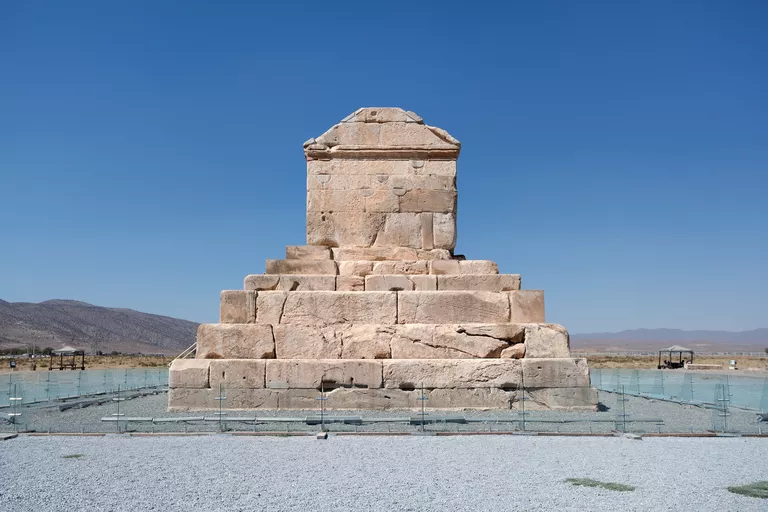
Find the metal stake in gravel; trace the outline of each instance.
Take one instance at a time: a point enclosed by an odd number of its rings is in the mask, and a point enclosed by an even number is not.
[[[526,431],[526,417],[527,413],[525,410],[526,395],[523,375],[521,374],[520,398],[519,419],[519,424],[522,431]]]
[[[715,394],[714,398],[715,402],[715,406],[713,410],[713,430],[725,433],[727,430],[727,419],[730,414],[728,408],[728,404],[730,400],[727,394],[726,386],[721,383],[715,385]]]
[[[627,417],[626,410],[626,401],[628,400],[625,395],[624,389],[624,385],[619,385],[617,390],[616,399],[616,407],[617,411],[615,417],[615,425],[616,429],[624,433],[626,432],[626,421]]]
[[[14,426],[14,431],[18,432],[18,423],[17,419],[22,415],[18,411],[18,406],[22,403],[22,398],[20,394],[18,384],[14,384],[12,396],[9,397],[9,400],[12,406],[12,412],[8,414],[9,418],[11,422]]]
[[[327,398],[324,391],[324,382],[321,378],[321,392],[320,396],[315,399],[320,402],[320,412],[321,428],[321,432],[325,432],[324,418],[325,412],[325,402]]]
[[[421,432],[424,433],[425,431],[425,402],[429,399],[425,394],[423,381],[421,384],[421,394],[418,399],[421,401]]]
[[[226,399],[223,389],[223,383],[220,383],[220,387],[219,396],[215,397],[215,400],[219,401],[219,409],[218,413],[219,425],[220,432],[224,432],[223,419],[223,415],[225,414],[222,410],[223,404]]]
[[[116,417],[116,425],[117,433],[119,434],[121,433],[120,424],[120,417],[125,415],[122,413],[120,413],[120,402],[125,400],[125,398],[121,398],[120,393],[120,385],[117,388],[117,397],[114,397],[112,400],[116,402],[117,411],[112,415]]]

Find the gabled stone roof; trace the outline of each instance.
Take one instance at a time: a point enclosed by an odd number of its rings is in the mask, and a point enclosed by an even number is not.
[[[416,158],[457,159],[461,143],[444,130],[424,124],[422,118],[415,113],[398,108],[388,108],[368,107],[359,109],[347,117],[320,136],[309,140],[304,143],[305,156],[309,159],[353,158]]]

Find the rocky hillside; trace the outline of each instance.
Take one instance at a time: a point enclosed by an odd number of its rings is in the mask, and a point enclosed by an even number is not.
[[[91,352],[99,351],[106,352],[176,354],[194,343],[198,323],[174,318],[144,313],[128,309],[107,308],[70,300],[52,300],[39,303],[12,303],[0,300],[0,348],[12,348],[34,344],[40,350],[45,347],[59,348],[68,345]]]

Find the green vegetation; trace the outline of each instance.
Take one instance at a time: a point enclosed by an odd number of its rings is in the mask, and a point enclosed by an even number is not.
[[[69,459],[73,459],[80,458],[86,456],[83,454],[79,454],[73,454],[62,456],[62,458]]]
[[[623,484],[611,482],[602,482],[597,480],[585,478],[567,478],[566,482],[576,486],[599,487],[610,490],[622,492],[634,491],[635,487]]]
[[[762,481],[740,486],[731,486],[727,488],[729,492],[757,498],[768,499],[768,481]]]

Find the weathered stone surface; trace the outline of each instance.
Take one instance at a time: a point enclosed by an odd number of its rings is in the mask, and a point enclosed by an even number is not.
[[[266,274],[289,274],[312,275],[337,275],[337,270],[336,262],[329,260],[266,260]]]
[[[332,249],[334,260],[347,262],[348,261],[368,261],[407,260],[411,261],[418,259],[417,254],[417,249],[406,247],[341,247]]]
[[[429,273],[436,275],[445,275],[458,274],[460,273],[459,264],[459,260],[435,260],[429,262]]]
[[[446,213],[455,211],[457,195],[455,190],[436,190],[414,189],[402,189],[406,192],[399,199],[399,211],[404,212],[429,212]]]
[[[365,291],[413,291],[415,288],[414,282],[409,279],[407,275],[370,275],[365,278]]]
[[[430,408],[445,409],[510,409],[517,400],[517,392],[513,391],[507,391],[497,388],[476,388],[474,389],[432,389],[425,392],[428,398],[427,404]],[[418,390],[412,393],[419,393]]]
[[[511,344],[524,342],[525,326],[521,325],[505,323],[492,323],[488,324],[480,323],[466,323],[454,327],[457,332],[463,332],[470,336],[489,337]]]
[[[389,213],[386,217],[383,227],[378,233],[373,244],[375,246],[398,246],[416,248],[420,249],[422,247],[421,238],[421,218],[419,213]]]
[[[390,390],[378,389],[350,388],[336,388],[326,393],[325,407],[329,410],[350,410],[373,409],[377,410],[396,409],[406,409],[413,406],[412,393],[394,389]],[[318,391],[314,389],[290,389],[279,391],[279,409],[310,410],[317,410],[317,403]]]
[[[331,176],[331,182],[342,177],[353,176],[357,177],[362,176],[381,177],[381,183],[387,182],[382,177],[397,178],[405,181],[394,182],[388,186],[402,188],[413,188],[416,183],[407,181],[417,176],[444,177],[449,180],[455,179],[456,173],[456,162],[451,160],[435,160],[415,161],[399,159],[339,159],[311,160],[307,162],[307,169],[308,175],[326,175]],[[358,181],[353,188],[365,188],[358,185],[366,182]],[[436,187],[422,187],[426,188],[438,188]]]
[[[422,248],[426,250],[432,250],[434,247],[433,224],[433,216],[431,212],[422,212],[421,215],[421,232]]]
[[[433,242],[435,248],[454,249],[456,244],[456,218],[455,213],[434,213],[433,218]]]
[[[354,325],[344,326],[340,331],[342,342],[342,353],[341,357],[344,359],[385,359],[391,357],[390,342],[394,334],[396,326],[374,325]]]
[[[328,247],[313,245],[304,245],[302,246],[286,246],[286,259],[313,260],[326,260],[331,259],[331,253]]]
[[[275,291],[262,291],[257,293],[257,323],[262,324],[267,324],[276,325],[281,323],[285,305],[289,292]],[[294,293],[302,293],[300,292],[291,292]]]
[[[511,309],[510,322],[515,323],[545,323],[544,292],[540,290],[520,290],[509,292],[510,306]]]
[[[437,291],[437,276],[427,275],[411,275],[407,277],[414,285],[414,291]]]
[[[449,349],[443,346],[437,346],[434,342],[434,337],[436,326],[432,324],[406,324],[404,325],[398,325],[390,343],[392,359],[444,359],[461,358],[466,356],[457,351]]]
[[[543,405],[550,409],[560,409],[575,410],[596,411],[598,403],[598,393],[596,389],[588,387],[567,387],[564,388],[529,389],[529,395],[531,400]]]
[[[220,384],[227,393],[236,388],[265,388],[265,360],[253,359],[223,359],[221,360],[210,360],[210,387],[215,390],[220,390]]]
[[[358,212],[371,211],[366,209],[367,196],[359,190],[310,189],[307,193],[307,212]],[[393,199],[392,202],[394,210],[372,210],[375,211],[397,211],[398,204],[396,196],[392,195]],[[384,190],[378,192],[386,194],[388,191]]]
[[[460,274],[498,274],[498,267],[495,262],[487,260],[463,260],[459,262],[459,266]]]
[[[244,283],[245,290],[268,291],[276,290],[281,291],[335,291],[336,276],[330,275],[299,275],[255,274],[246,276]]]
[[[437,290],[472,290],[498,292],[503,291],[520,290],[520,276],[508,274],[463,274],[461,275],[437,275]],[[465,262],[456,262],[459,263],[467,263]]]
[[[385,213],[355,212],[307,212],[307,243],[311,245],[324,245],[333,247],[346,246],[358,246],[367,247],[373,245],[384,228],[387,217]]]
[[[520,359],[526,356],[526,343],[517,343],[506,348],[501,351],[500,358]]]
[[[382,261],[380,262],[374,262],[372,274],[381,275],[398,275],[427,274],[428,270],[428,261]]]
[[[284,324],[273,326],[275,341],[275,353],[277,359],[337,359],[341,357],[342,349],[342,338],[334,327],[322,327],[311,325],[288,325]]]
[[[484,335],[473,335],[467,332],[466,329],[460,326],[442,325],[437,325],[433,341],[434,345],[444,347],[462,353],[465,357],[472,358],[498,358],[503,350],[508,347],[508,343],[499,339]]]
[[[557,359],[529,358],[521,359],[526,388],[576,387],[589,387],[590,383],[589,376],[589,369],[585,358],[565,358]]]
[[[284,384],[291,388],[320,389],[322,381],[327,389],[339,386],[378,388],[382,387],[382,369],[380,361],[364,360],[269,360],[267,364],[266,377],[267,387],[279,387]]]
[[[398,323],[456,323],[460,322],[475,323],[505,323],[509,321],[510,308],[506,292],[499,293],[475,291],[448,291],[438,292],[398,292],[397,313]]]
[[[254,323],[256,320],[256,295],[253,291],[231,290],[226,290],[221,292],[220,297],[220,323]]]
[[[396,292],[290,292],[286,298],[280,323],[315,325],[342,323],[364,323],[395,324],[397,317],[397,301]],[[259,300],[262,295],[279,292],[259,292]]]
[[[519,386],[521,374],[521,362],[526,360],[502,359],[398,360],[382,360],[385,388],[416,389],[422,385],[426,388],[490,388],[515,389]]]
[[[365,276],[371,274],[373,271],[373,261],[338,261],[339,275],[344,276]]]
[[[192,359],[177,359],[172,362],[169,372],[169,386],[173,388],[209,388],[209,372],[210,360]]]
[[[343,276],[341,275],[336,277],[336,291],[365,291],[365,278],[361,276]]]
[[[168,394],[168,411],[211,410],[219,410],[219,401],[215,399],[219,394],[219,389],[196,389],[170,388]],[[263,409],[278,409],[278,392],[267,389],[256,389],[236,388],[225,392],[227,399],[224,405],[227,410]]]
[[[525,342],[527,347],[526,356],[533,358],[570,358],[569,335],[567,331],[563,326],[556,324],[530,324],[525,326]]]
[[[250,359],[273,358],[275,353],[272,329],[271,325],[249,324],[202,324],[198,327],[197,336],[197,359]]]

